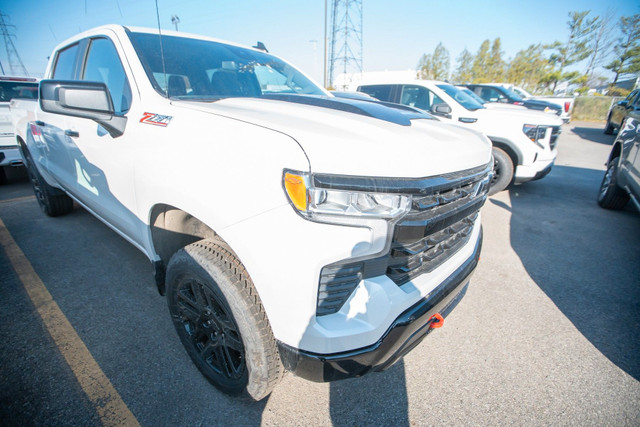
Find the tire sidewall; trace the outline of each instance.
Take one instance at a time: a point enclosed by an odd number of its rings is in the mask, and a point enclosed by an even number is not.
[[[493,195],[507,188],[511,183],[513,179],[514,165],[509,155],[500,148],[494,147],[493,150],[494,161],[496,162],[496,167],[498,168],[499,174],[496,180],[492,182],[488,194]]]
[[[190,245],[180,250],[172,257],[167,269],[167,293],[169,308],[174,325],[185,348],[198,368],[210,382],[223,391],[232,395],[242,395],[256,399],[263,398],[255,389],[254,384],[261,383],[261,377],[267,376],[269,372],[263,372],[264,364],[264,344],[255,333],[256,325],[250,315],[252,309],[251,304],[242,294],[238,286],[230,275],[228,269],[223,269],[219,263],[213,263]],[[230,312],[237,327],[244,349],[244,373],[242,382],[233,387],[226,387],[218,382],[216,377],[211,375],[211,369],[200,357],[186,333],[181,319],[176,316],[176,290],[181,282],[194,277],[213,292]]]

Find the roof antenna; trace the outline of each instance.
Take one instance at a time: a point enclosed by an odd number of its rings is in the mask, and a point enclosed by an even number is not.
[[[159,32],[160,47],[161,53],[161,58],[163,70],[164,79],[165,87],[165,91],[167,98],[169,98],[168,91],[168,83],[165,65],[164,53],[163,52],[163,47],[161,31],[160,20],[159,15],[158,0],[155,0],[157,19],[158,28]]]
[[[266,47],[263,42],[259,41],[258,41],[256,46],[253,46],[253,48],[260,50],[261,50],[268,53],[268,51]]]

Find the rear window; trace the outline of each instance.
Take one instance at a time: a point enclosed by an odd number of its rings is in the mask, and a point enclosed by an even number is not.
[[[38,95],[38,84],[34,82],[22,82],[0,81],[0,102],[8,102],[15,98],[37,99]]]

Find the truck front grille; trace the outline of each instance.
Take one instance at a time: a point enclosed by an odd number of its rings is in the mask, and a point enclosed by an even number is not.
[[[452,256],[469,240],[479,210],[485,202],[489,184],[489,180],[480,180],[463,186],[444,190],[432,195],[414,199],[411,212],[397,224],[394,232],[386,275],[394,281],[397,285],[401,285],[422,274],[432,271]]]
[[[412,208],[394,227],[389,250],[384,254],[363,259],[348,259],[323,267],[320,274],[316,315],[322,316],[338,312],[359,284],[364,279],[385,275],[400,286],[420,275],[434,270],[452,256],[469,241],[480,209],[486,200],[491,176],[491,165],[446,176],[403,181],[399,183],[393,181],[397,188],[389,186],[382,180],[354,180],[353,186],[373,183],[379,191],[408,194],[412,196]],[[336,182],[323,177],[315,182],[322,182],[327,186],[337,186]]]

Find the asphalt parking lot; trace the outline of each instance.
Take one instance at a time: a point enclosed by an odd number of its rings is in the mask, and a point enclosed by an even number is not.
[[[199,373],[183,349],[171,323],[165,301],[156,291],[151,266],[144,255],[81,208],[62,218],[49,218],[41,214],[24,172],[13,170],[6,185],[0,187],[0,219],[8,231],[0,242],[0,425],[99,425],[106,422],[147,425],[503,425],[640,425],[640,215],[629,206],[619,213],[598,208],[596,197],[613,137],[602,134],[602,124],[575,122],[563,126],[556,166],[543,180],[518,186],[492,197],[483,208],[484,243],[482,257],[465,298],[446,320],[444,327],[435,331],[412,352],[387,372],[330,384],[311,383],[288,374],[270,397],[258,403],[240,402],[218,392]],[[9,253],[6,235],[11,237],[77,336],[130,413],[132,418],[104,417],[105,407],[88,392],[67,358],[76,343],[61,344],[51,336],[58,327],[42,320],[43,307],[34,298]]]

